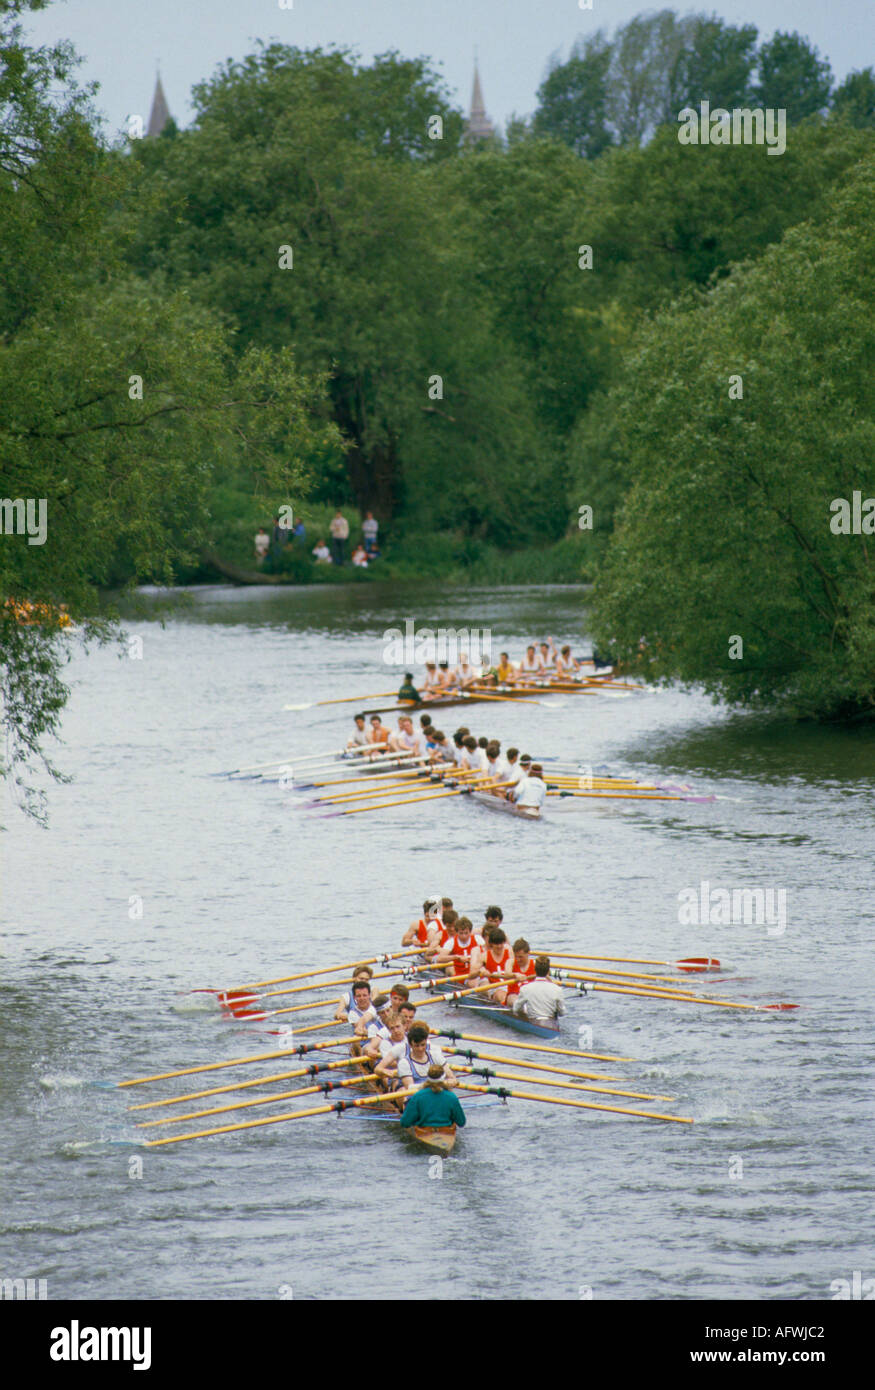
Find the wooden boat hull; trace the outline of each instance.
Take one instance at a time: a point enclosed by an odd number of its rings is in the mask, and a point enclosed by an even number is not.
[[[412,1133],[416,1140],[429,1150],[445,1156],[450,1154],[454,1147],[456,1139],[456,1124],[445,1127],[434,1127],[416,1126],[412,1127]]]

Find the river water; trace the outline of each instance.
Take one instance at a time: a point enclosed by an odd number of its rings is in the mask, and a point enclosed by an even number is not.
[[[49,1298],[231,1298],[826,1299],[835,1280],[873,1279],[872,957],[875,733],[812,728],[726,712],[699,695],[670,690],[619,698],[577,696],[540,706],[480,705],[464,713],[470,726],[534,753],[695,786],[716,800],[551,805],[542,824],[524,824],[461,799],[435,800],[342,819],[317,816],[285,785],[210,777],[214,771],[338,747],[351,724],[352,704],[283,713],[282,705],[393,688],[400,674],[381,663],[385,629],[403,625],[492,628],[494,650],[552,633],[586,652],[584,591],[566,588],[452,590],[364,586],[275,591],[199,589],[160,623],[147,596],[128,624],[131,646],[75,656],[59,764],[74,780],[51,789],[51,828],[30,825],[6,799],[3,856],[0,1276],[46,1278]],[[677,1097],[666,1109],[697,1121],[688,1127],[519,1101],[475,1110],[443,1169],[384,1123],[332,1114],[156,1150],[138,1150],[124,1109],[131,1095],[94,1084],[260,1051],[277,1040],[226,1023],[185,990],[257,980],[390,950],[431,892],[449,895],[476,920],[488,902],[502,905],[509,934],[558,951],[665,959],[713,953],[725,966],[712,992],[744,1002],[796,1001],[796,1012],[737,1011],[601,993],[569,1002],[568,1045],[591,1029],[590,1050],[636,1059],[600,1070],[624,1078],[618,1085]],[[679,921],[679,893],[762,887],[786,906],[781,921],[694,925]],[[471,1032],[518,1039],[481,1019]],[[440,721],[451,732],[461,715],[449,710]]]

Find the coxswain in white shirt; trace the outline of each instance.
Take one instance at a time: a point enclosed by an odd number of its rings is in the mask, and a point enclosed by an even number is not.
[[[401,947],[420,946],[424,951],[436,947],[441,927],[441,900],[439,896],[434,895],[424,900],[422,917],[412,922],[402,938]]]
[[[546,786],[543,780],[543,770],[540,764],[532,764],[529,776],[512,790],[510,797],[517,806],[541,809],[545,803],[546,797]]]
[[[347,748],[364,747],[368,744],[368,738],[365,715],[362,713],[354,714],[354,731],[347,743]]]
[[[521,986],[519,992],[513,996],[510,1001],[514,1012],[536,1023],[551,1024],[566,1013],[563,989],[549,978],[550,962],[548,957],[542,955],[535,958],[535,976],[532,981]]]

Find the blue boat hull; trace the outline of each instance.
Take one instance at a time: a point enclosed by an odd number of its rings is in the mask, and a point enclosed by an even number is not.
[[[560,1035],[560,1027],[534,1023],[528,1019],[516,1014],[506,1006],[487,1003],[470,1003],[461,1000],[456,1006],[460,1010],[464,1010],[506,1025],[517,1031],[547,1039],[557,1039]]]

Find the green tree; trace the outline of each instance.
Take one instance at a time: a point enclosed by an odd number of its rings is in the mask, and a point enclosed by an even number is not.
[[[749,95],[755,61],[758,32],[755,25],[734,26],[727,24],[716,16],[697,15],[688,17],[686,22],[685,41],[678,54],[671,75],[671,93],[670,104],[674,115],[686,106],[698,107],[701,101],[708,100],[712,108],[731,109],[744,106]]]
[[[717,696],[742,704],[779,704],[803,714],[832,717],[875,711],[875,535],[835,533],[836,500],[871,491],[875,424],[875,161],[870,153],[834,200],[829,213],[792,229],[753,266],[739,269],[712,290],[673,307],[646,328],[612,404],[632,484],[596,593],[596,633],[624,659],[655,677],[700,683]]]
[[[612,50],[610,42],[601,30],[574,46],[567,62],[553,61],[548,74],[538,89],[538,108],[533,121],[533,129],[536,134],[553,136],[567,145],[583,158],[594,158],[613,143],[613,135],[607,124],[608,76]]]
[[[771,39],[761,45],[757,53],[758,76],[754,91],[755,98],[762,107],[786,110],[788,123],[792,125],[810,116],[824,112],[828,105],[833,82],[829,62],[821,58],[816,47],[800,34],[777,31]]]
[[[833,95],[832,110],[835,115],[842,117],[858,128],[875,128],[875,69],[869,67],[864,69],[850,73],[836,89]]]

